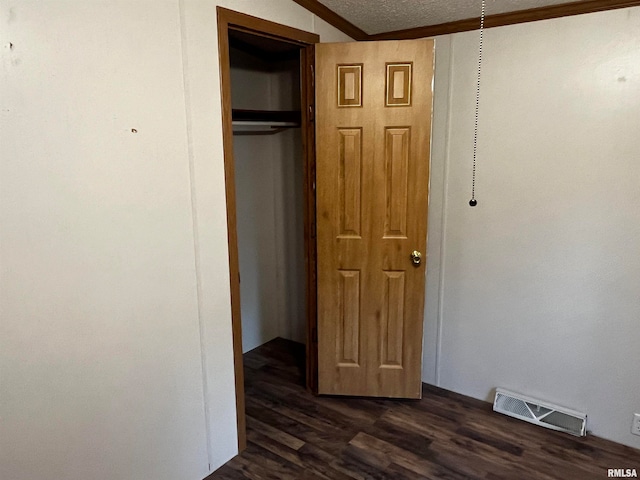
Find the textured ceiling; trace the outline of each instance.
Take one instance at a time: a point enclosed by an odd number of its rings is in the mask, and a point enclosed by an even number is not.
[[[481,10],[481,0],[318,0],[324,5],[369,34],[374,34],[423,26],[440,24],[458,20],[479,17]],[[551,5],[567,3],[573,0],[486,0],[486,15],[516,11]]]

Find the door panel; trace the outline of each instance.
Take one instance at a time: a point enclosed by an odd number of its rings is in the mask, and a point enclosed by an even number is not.
[[[316,49],[316,110],[318,269],[318,357],[319,393],[326,394],[419,398],[421,394],[422,339],[425,281],[425,264],[414,266],[409,255],[416,249],[426,256],[427,216],[433,65],[433,40],[317,44]]]
[[[340,169],[339,184],[340,204],[341,210],[340,215],[341,223],[340,236],[344,237],[347,236],[360,237],[361,213],[361,182],[362,160],[362,129],[338,129],[340,137]]]
[[[360,342],[359,338],[360,328],[360,272],[340,270],[339,272],[340,278],[340,326],[336,336],[336,346],[338,350],[338,364],[342,367],[358,367],[359,360]]]

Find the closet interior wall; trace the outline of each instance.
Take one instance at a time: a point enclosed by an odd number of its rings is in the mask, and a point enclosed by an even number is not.
[[[304,343],[306,330],[303,210],[303,156],[301,128],[291,128],[272,135],[234,135],[234,151],[237,221],[243,349],[246,352],[276,337],[281,337]],[[275,59],[230,48],[232,109],[261,110],[300,110],[300,61],[298,56],[289,56],[284,59]]]

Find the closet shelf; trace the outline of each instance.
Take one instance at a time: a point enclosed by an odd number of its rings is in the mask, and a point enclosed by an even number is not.
[[[290,128],[299,128],[301,123],[301,111],[279,111],[257,110],[250,110],[232,109],[232,117],[233,133],[240,135],[259,135],[274,134]]]

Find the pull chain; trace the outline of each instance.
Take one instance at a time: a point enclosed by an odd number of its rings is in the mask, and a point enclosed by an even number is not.
[[[480,91],[482,60],[483,34],[484,30],[485,10],[485,0],[482,0],[482,8],[480,22],[480,35],[479,46],[478,63],[477,78],[476,93],[475,116],[474,130],[473,149],[472,187],[471,196],[469,203],[470,207],[475,207],[477,204],[475,197],[476,170],[477,152],[478,123],[479,115]]]

